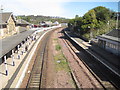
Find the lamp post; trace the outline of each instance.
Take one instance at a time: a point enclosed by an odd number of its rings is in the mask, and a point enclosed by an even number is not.
[[[91,28],[89,25],[88,27],[90,30],[90,38],[91,40],[92,34],[90,27]]]
[[[73,24],[71,22],[70,26],[71,24],[70,28],[71,27],[70,33],[71,32],[73,31]]]
[[[109,20],[107,24],[108,24],[108,31],[110,31],[109,28]]]
[[[100,31],[99,33],[99,28],[97,31],[97,35],[99,35]]]
[[[3,10],[3,6],[1,4],[0,14],[1,13],[0,19],[1,17],[0,21],[0,25],[1,27],[0,27],[2,31],[2,17]],[[2,36],[2,32],[1,30],[0,33],[1,37]]]
[[[90,36],[89,34],[90,38],[89,43],[91,42],[91,30],[89,25],[88,28],[90,31]]]
[[[116,25],[116,29],[118,29],[118,21],[119,13],[117,11],[116,15],[117,15]]]
[[[80,29],[78,29],[79,34],[80,36]]]

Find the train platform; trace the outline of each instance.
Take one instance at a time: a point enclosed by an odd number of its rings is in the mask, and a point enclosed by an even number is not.
[[[108,52],[109,51],[106,51],[103,49],[95,45],[92,45],[88,42],[86,42],[77,36],[73,34],[71,34],[68,30],[67,33],[72,40],[74,41],[85,50],[90,54],[100,61],[100,62],[105,64],[106,66],[107,67],[113,71],[115,73],[120,76],[120,70],[118,69],[120,69],[119,65],[120,65],[119,57],[113,54]]]
[[[31,30],[28,32],[21,33],[17,35],[14,35],[3,40],[4,41],[0,40],[0,42],[2,42],[2,44],[0,43],[0,45],[4,45],[5,46],[0,47],[0,51],[1,50],[4,48],[5,51],[3,51],[4,53],[1,54],[1,57],[4,57],[2,58],[0,58],[0,89],[9,88],[19,88],[25,75],[26,71],[30,61],[31,60],[34,53],[37,47],[37,46],[44,35],[48,32],[57,28],[59,28],[58,26],[54,27],[44,28],[42,29],[40,28],[36,30],[35,28],[35,30]],[[13,46],[16,46],[17,44],[17,49],[12,49],[16,47]],[[7,54],[10,52],[11,52],[8,57]],[[7,49],[4,47],[9,47],[9,49]],[[24,43],[21,43],[21,41],[24,41]],[[26,48],[27,45],[27,50]],[[4,62],[1,62],[2,61]]]
[[[92,53],[92,51],[97,54],[108,62],[113,64],[114,66],[118,67],[120,64],[120,62],[118,56],[115,55],[107,51],[106,51],[100,47],[96,46],[98,45],[92,45],[88,43],[90,42],[84,42],[84,41],[81,43],[88,47],[88,49],[92,50],[91,51]],[[78,38],[74,38],[74,39],[79,42],[82,41]],[[114,59],[114,60],[113,61],[113,59]]]
[[[33,55],[35,50],[37,46],[37,44],[36,44],[41,36],[44,32],[44,31],[36,35],[36,39],[32,41],[31,42],[28,47],[28,50],[23,52],[22,52],[24,48],[24,45],[19,48],[19,51],[14,53],[14,65],[13,63],[13,59],[12,57],[8,57],[6,61],[7,61],[6,64],[5,66],[5,63],[2,63],[0,66],[0,89],[5,88],[18,88],[21,82],[22,82],[22,78],[23,78],[28,65],[29,65],[30,59],[31,61],[32,55]],[[25,37],[22,33],[23,36],[20,35],[19,40],[20,41]],[[8,75],[6,75],[5,69],[6,67],[7,64]],[[26,33],[27,35],[31,33],[30,31],[30,33]],[[16,41],[18,38],[17,36]],[[30,41],[25,42],[27,43]],[[12,36],[11,38],[13,38]],[[19,54],[19,58],[18,56]]]

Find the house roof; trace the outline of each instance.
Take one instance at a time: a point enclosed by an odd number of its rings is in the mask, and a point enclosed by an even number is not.
[[[50,21],[45,21],[45,24],[51,25],[53,23]]]
[[[22,19],[18,19],[17,21],[16,19],[16,24],[25,24],[29,25],[30,23]]]
[[[106,34],[105,34],[98,36],[98,39],[103,39],[101,38],[111,40],[113,41],[120,42],[120,29],[113,29],[113,30]]]
[[[5,13],[0,13],[0,17],[2,17],[0,20],[0,24],[7,24],[7,22],[12,14],[12,12],[3,12]]]

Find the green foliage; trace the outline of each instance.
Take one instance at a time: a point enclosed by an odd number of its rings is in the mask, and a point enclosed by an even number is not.
[[[28,22],[30,22],[30,17],[21,16],[17,16],[17,19],[22,19]]]
[[[61,46],[60,45],[56,45],[56,47],[55,47],[57,51],[61,50]]]
[[[39,16],[30,15],[26,16],[24,15],[22,16],[17,16],[18,19],[22,19],[34,24],[39,24],[39,22],[45,21],[49,21],[53,22],[57,21],[61,23],[68,23],[69,19],[59,17],[55,17],[45,16],[37,15]]]
[[[60,71],[64,70],[68,72],[70,71],[67,60],[66,60],[65,56],[61,53],[59,54],[54,56],[54,57],[56,68],[57,73],[59,71]]]
[[[96,14],[95,16],[95,11],[93,10],[91,10],[83,16],[83,24],[84,22],[83,26],[80,26],[84,29],[90,28],[94,29],[96,27],[97,23]]]
[[[110,19],[112,16],[114,12],[113,12],[110,10],[104,7],[100,6],[95,8],[94,9],[94,10],[96,14],[97,20],[103,21],[106,22],[109,20],[110,20]]]
[[[69,20],[68,26],[72,32],[76,33],[82,36],[88,38],[86,39],[90,39],[90,32],[94,33],[93,34],[93,37],[96,37],[98,35],[109,32],[111,29],[115,28],[115,17],[116,19],[115,14],[116,13],[112,11],[107,8],[102,6],[97,6],[99,7],[96,7],[88,11],[83,17],[79,17],[77,14],[74,19]]]
[[[79,18],[79,15],[76,15],[75,17],[76,19]]]

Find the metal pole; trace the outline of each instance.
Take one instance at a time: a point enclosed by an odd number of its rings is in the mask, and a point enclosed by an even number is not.
[[[4,61],[6,73],[6,77],[8,74],[8,70],[7,65],[6,56],[4,56]]]
[[[23,44],[21,42],[21,49],[22,47],[21,53],[23,56]]]
[[[109,28],[109,20],[107,24],[108,24],[108,31],[110,31]]]
[[[14,57],[14,50],[12,50],[12,56],[13,66],[15,66]]]
[[[18,59],[20,59],[19,49],[20,45],[18,45]]]
[[[119,14],[117,12],[117,16],[116,25],[116,29],[118,29],[118,18]]]
[[[3,6],[1,4],[1,10],[0,8],[1,12],[1,17],[0,15],[1,21],[0,19],[1,26],[0,24],[1,28],[2,31],[2,16],[3,10]],[[0,35],[3,36],[1,31],[0,30]]]

